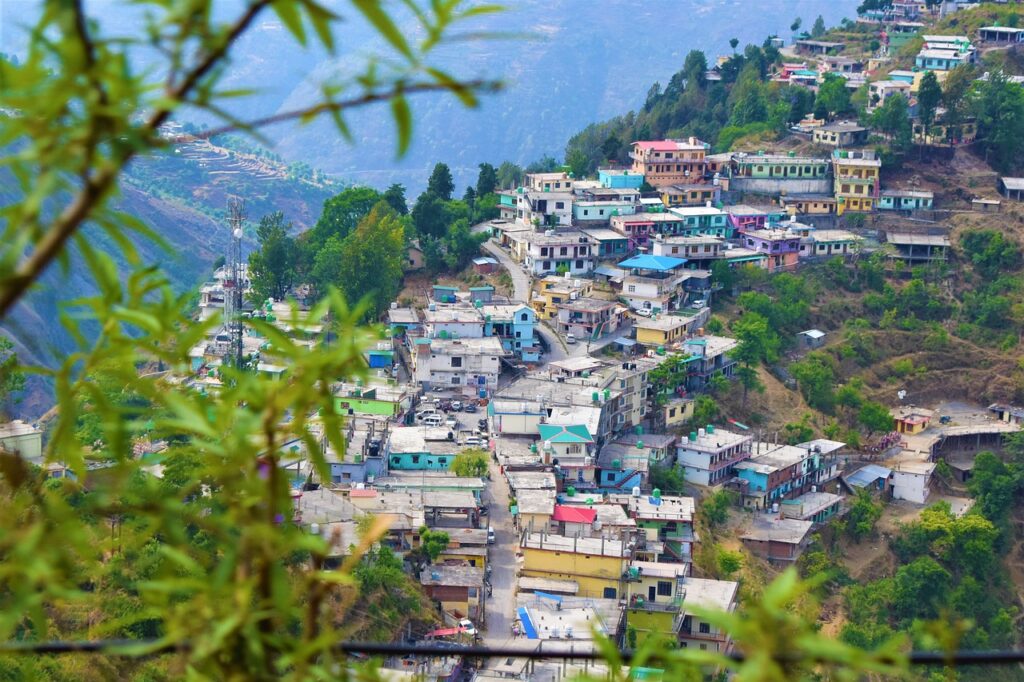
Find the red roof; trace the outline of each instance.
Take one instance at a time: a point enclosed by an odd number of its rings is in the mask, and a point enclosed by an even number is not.
[[[558,521],[576,523],[593,523],[596,518],[596,510],[584,507],[572,505],[555,505],[552,519]]]
[[[651,149],[657,151],[675,151],[680,147],[678,142],[671,140],[659,140],[655,141],[639,141],[632,143],[642,149]]]
[[[377,496],[376,490],[372,489],[351,489],[349,495],[350,497],[355,498],[372,498]]]

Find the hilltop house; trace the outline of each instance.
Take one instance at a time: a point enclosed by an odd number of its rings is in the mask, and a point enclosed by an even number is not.
[[[867,141],[869,129],[850,121],[837,121],[815,129],[812,134],[814,143],[836,147],[847,147],[861,145]]]
[[[678,184],[692,182],[704,176],[706,168],[705,156],[711,146],[692,136],[686,140],[637,141],[632,143],[630,155],[632,162],[632,172],[641,175],[647,183],[657,188]]]
[[[786,229],[777,228],[775,229],[757,229],[743,232],[740,236],[742,244],[748,248],[768,255],[767,268],[770,272],[792,270],[796,268],[799,258],[801,239],[798,235]]]
[[[807,492],[816,492],[839,475],[836,454],[845,444],[829,441],[823,441],[803,447],[784,445],[779,446],[760,442],[752,444],[752,454],[748,460],[735,464],[735,469],[738,480],[735,485],[740,491],[742,506],[758,510],[770,509],[773,504],[802,495]]]
[[[496,389],[501,368],[501,359],[507,354],[500,340],[494,337],[483,338],[445,339],[418,338],[414,340],[411,351],[412,371],[414,380],[426,389],[436,386],[455,387],[465,387],[474,391],[481,390],[489,392]]]
[[[595,267],[594,250],[590,238],[582,232],[574,230],[557,231],[548,230],[544,232],[527,233],[522,236],[525,246],[522,262],[533,276],[540,276],[561,271],[574,275],[590,273]]]
[[[578,588],[577,596],[583,597],[617,599],[623,592],[623,577],[632,555],[631,550],[625,541],[600,538],[576,538],[532,532],[524,533],[520,541],[520,548],[523,555],[522,576],[574,581]]]
[[[619,268],[628,269],[628,273],[623,280],[621,295],[632,309],[656,312],[666,311],[678,308],[685,294],[680,286],[687,276],[681,268],[686,263],[686,259],[667,256],[657,256],[642,254],[618,263]]]
[[[677,447],[677,460],[679,465],[684,467],[687,480],[699,485],[712,486],[724,483],[731,475],[733,466],[750,457],[752,437],[715,428],[712,424],[689,434],[688,438],[680,442]]]
[[[829,194],[832,189],[829,160],[821,158],[801,157],[792,152],[786,155],[757,152],[756,154],[746,153],[733,154],[728,176],[723,179],[723,189],[735,191],[774,195],[783,194]]]
[[[847,211],[857,211],[870,212],[874,210],[875,204],[879,197],[881,160],[876,157],[873,150],[857,151],[836,150],[833,155],[835,181],[834,190],[838,205],[837,214],[841,215]]]

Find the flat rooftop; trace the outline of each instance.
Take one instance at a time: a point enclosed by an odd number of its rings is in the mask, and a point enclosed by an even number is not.
[[[795,465],[809,458],[811,454],[808,450],[788,445],[779,446],[768,443],[754,442],[752,446],[752,456],[748,460],[735,465],[735,469],[751,470],[764,474],[780,471]]]
[[[683,601],[684,607],[698,607],[704,609],[712,609],[722,611],[728,611],[737,600],[738,582],[688,577],[684,582],[685,594]]]
[[[435,564],[422,569],[420,576],[421,584],[431,586],[483,587],[484,572],[482,568],[470,566],[462,566],[446,564]]]
[[[803,541],[813,526],[813,522],[796,519],[765,518],[763,514],[758,514],[749,530],[744,533],[741,538],[755,541],[778,542],[789,544],[797,544]]]
[[[556,491],[545,489],[541,490],[531,489],[516,490],[515,497],[519,515],[527,514],[552,515],[554,511],[554,507],[556,500]]]
[[[623,541],[600,538],[579,538],[536,533],[525,533],[520,543],[522,548],[528,549],[621,558],[628,557],[630,550]]]
[[[713,433],[706,433],[702,436],[698,434],[695,440],[691,440],[688,435],[681,438],[678,444],[679,449],[689,449],[714,452],[732,447],[752,440],[751,436],[725,430],[716,427]]]
[[[896,245],[950,247],[950,240],[948,236],[942,235],[927,235],[893,232],[886,232],[886,241]]]
[[[670,331],[685,327],[692,317],[688,318],[674,315],[662,315],[655,318],[650,318],[634,321],[634,328],[659,331]]]
[[[527,490],[557,490],[557,485],[554,474],[550,472],[518,471],[507,471],[505,475],[511,488],[518,493]]]

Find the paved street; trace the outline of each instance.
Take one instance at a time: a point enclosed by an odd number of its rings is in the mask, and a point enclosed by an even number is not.
[[[496,543],[490,546],[488,564],[492,571],[490,579],[494,591],[488,600],[486,614],[486,631],[484,635],[484,643],[492,646],[501,643],[510,637],[512,623],[515,618],[516,566],[515,549],[519,543],[512,522],[512,517],[509,511],[509,490],[507,482],[499,470],[498,464],[491,460],[490,465],[491,480],[484,492],[484,500],[489,505],[490,525],[495,528]]]

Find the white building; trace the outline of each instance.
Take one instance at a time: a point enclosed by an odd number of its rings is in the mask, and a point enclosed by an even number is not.
[[[677,448],[677,463],[684,467],[686,480],[705,486],[713,486],[722,483],[730,476],[733,465],[750,457],[752,437],[715,428],[712,424],[695,432],[691,432],[688,437],[680,442]]]
[[[23,459],[38,463],[42,457],[42,431],[30,424],[20,420],[0,424],[0,450],[10,453],[18,453]]]
[[[529,234],[524,237],[526,242],[523,263],[532,275],[539,276],[557,272],[562,269],[572,275],[582,275],[592,272],[595,266],[594,246],[590,238],[582,232],[574,230],[562,231],[549,230]]]
[[[474,391],[485,389],[490,392],[496,389],[500,372],[501,360],[506,354],[499,339],[494,337],[484,338],[444,339],[419,338],[414,341],[411,354],[413,379],[425,388],[438,386],[453,387],[465,387]]]
[[[892,471],[892,488],[893,498],[905,500],[924,505],[928,497],[930,490],[930,481],[936,465],[932,462],[920,461],[910,461],[898,464]]]

